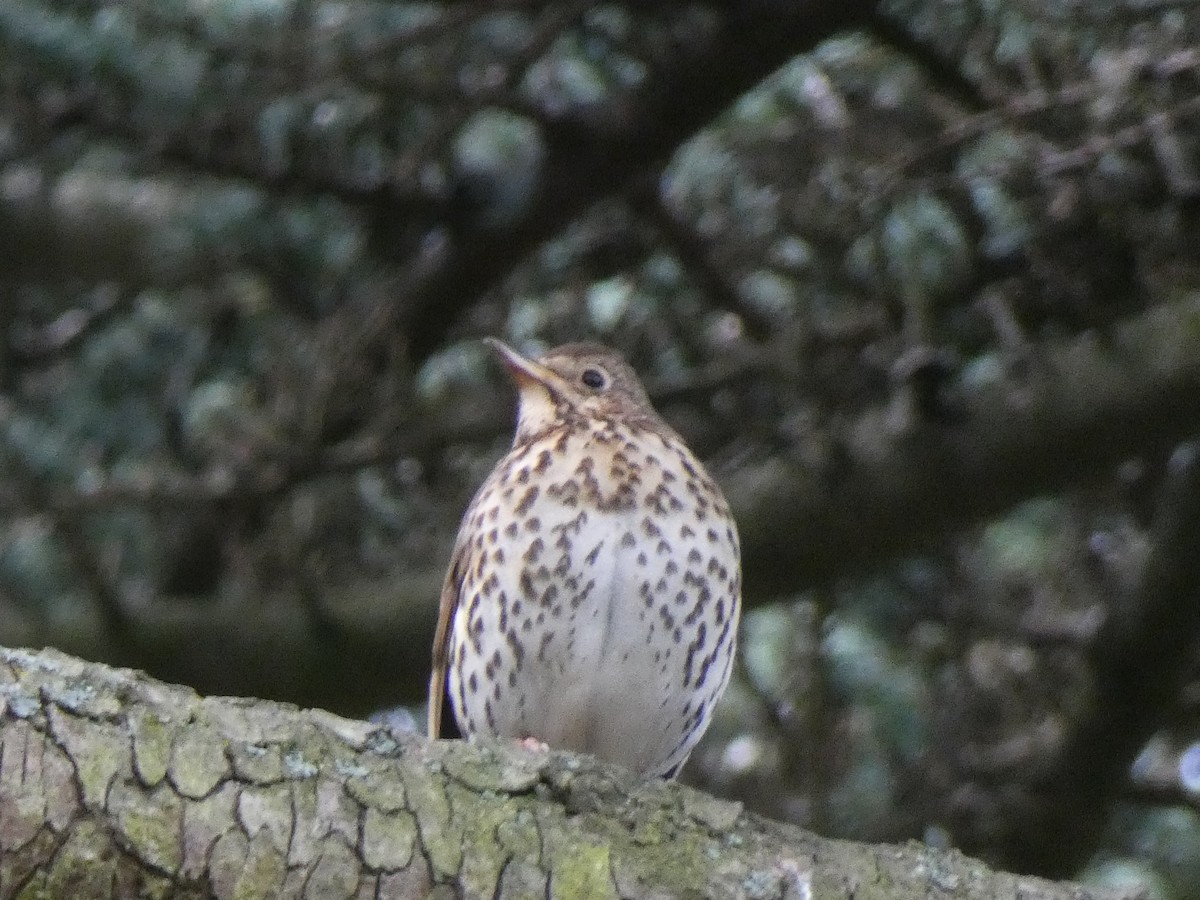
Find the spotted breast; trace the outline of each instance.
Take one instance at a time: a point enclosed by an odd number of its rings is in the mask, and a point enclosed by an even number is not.
[[[437,735],[445,671],[456,719],[463,734],[536,739],[555,747],[590,753],[647,775],[674,776],[704,731],[731,672],[740,608],[740,558],[736,527],[720,490],[678,435],[657,416],[632,370],[615,352],[595,345],[566,345],[533,360],[492,342],[519,389],[519,414],[514,445],[480,488],[465,515],[444,588],[430,694],[430,733]]]

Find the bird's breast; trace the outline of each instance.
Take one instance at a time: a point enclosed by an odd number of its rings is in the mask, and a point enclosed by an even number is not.
[[[655,432],[626,433],[599,425],[583,433],[553,434],[513,449],[481,489],[467,517],[472,535],[454,629],[456,652],[465,655],[462,681],[451,680],[456,702],[474,728],[500,735],[534,736],[555,746],[590,751],[640,767],[678,755],[679,734],[727,680],[737,619],[740,584],[737,535],[721,494],[686,449]],[[639,745],[638,759],[624,759],[616,748],[626,739]]]

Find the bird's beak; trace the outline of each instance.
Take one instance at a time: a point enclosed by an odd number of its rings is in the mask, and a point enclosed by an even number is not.
[[[561,377],[545,366],[519,353],[498,339],[487,337],[482,340],[496,355],[508,371],[520,393],[524,392],[527,387],[539,386],[554,394],[562,394],[563,386]]]

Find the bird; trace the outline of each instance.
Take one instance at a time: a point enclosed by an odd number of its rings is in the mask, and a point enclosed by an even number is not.
[[[730,508],[718,486],[677,433],[655,411],[634,370],[615,349],[592,343],[565,344],[532,359],[493,337],[485,339],[518,389],[518,411],[513,444],[478,490],[463,516],[441,593],[429,688],[427,734],[439,737],[446,684],[460,733],[467,738],[511,739],[592,755],[649,777],[674,778],[708,726],[731,674],[740,615],[741,575],[739,536]]]

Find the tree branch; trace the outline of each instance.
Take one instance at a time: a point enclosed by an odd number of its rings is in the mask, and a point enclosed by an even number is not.
[[[1164,451],[1193,434],[1200,417],[1200,357],[1195,352],[1195,336],[1200,326],[1200,300],[1186,299],[1122,321],[1105,332],[1094,330],[1072,339],[1035,348],[1025,374],[1007,374],[964,387],[958,414],[952,422],[927,421],[903,409],[876,408],[857,419],[823,471],[812,471],[774,459],[759,466],[747,466],[725,481],[742,532],[747,591],[758,597],[845,574],[869,561],[913,549],[930,537],[1004,509],[1025,498],[1097,478],[1130,457]]]
[[[640,783],[627,773],[567,754],[389,736],[381,727],[264,701],[204,697],[131,671],[108,669],[57,653],[4,650],[0,663],[0,897],[38,895],[93,898],[170,893],[174,897],[426,897],[445,884],[457,895],[473,897],[851,897],[881,889],[891,898],[926,896],[1064,898],[1084,896],[1079,887],[996,873],[963,856],[916,845],[885,847],[831,841],[743,812],[739,804],[718,800],[675,783]]]

